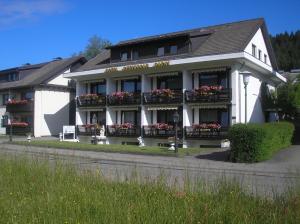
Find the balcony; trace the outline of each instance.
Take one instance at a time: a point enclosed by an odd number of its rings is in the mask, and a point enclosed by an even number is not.
[[[182,91],[178,90],[162,89],[158,89],[150,92],[144,93],[143,94],[143,103],[146,104],[181,104],[183,100],[183,96]]]
[[[9,125],[5,125],[6,129],[6,134],[9,135],[10,133],[10,128],[12,128],[12,134],[15,135],[24,135],[24,136],[30,133],[33,134],[33,129],[32,125],[29,124],[25,122],[15,122],[11,124],[13,125],[11,126]]]
[[[136,125],[128,124],[119,124],[121,125],[116,124],[114,125],[108,125],[107,128],[107,136],[114,137],[136,137],[140,136],[140,129],[141,127]]]
[[[207,139],[205,140],[214,139],[222,139],[227,138],[228,131],[228,127],[221,127],[219,124],[215,123],[211,123],[209,124],[197,124],[192,126],[188,126],[184,127],[184,131],[186,139]]]
[[[125,105],[137,105],[141,104],[141,93],[135,92],[116,92],[111,95],[108,96],[108,105],[112,106]]]
[[[155,124],[153,125],[143,126],[143,137],[162,138],[174,137],[175,135],[175,127],[171,125],[163,124]],[[182,136],[182,129],[181,127],[177,127],[177,134],[180,139]]]
[[[6,105],[6,108],[7,112],[13,113],[20,112],[33,112],[34,108],[34,104],[33,100],[11,100],[13,101],[9,101]]]
[[[91,136],[94,135],[95,132],[94,125],[90,124],[85,124],[87,125],[77,125],[77,135],[87,136]],[[98,128],[96,128],[96,135],[100,135],[100,129]]]
[[[198,89],[193,90],[189,91],[185,91],[185,101],[188,103],[229,103],[231,100],[231,89],[225,89],[221,88],[217,89],[209,89],[214,87],[208,87],[207,85],[207,88],[203,86]]]
[[[78,97],[77,98],[77,107],[90,107],[105,106],[106,104],[106,97],[105,95],[95,94],[85,94],[87,95],[82,95]]]

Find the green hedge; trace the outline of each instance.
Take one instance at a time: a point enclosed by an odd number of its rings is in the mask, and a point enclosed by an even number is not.
[[[236,162],[256,162],[266,160],[272,157],[273,154],[283,148],[285,148],[291,145],[291,140],[293,136],[294,129],[294,125],[288,122],[273,122],[275,123],[255,124],[237,124],[231,127],[229,131],[229,137],[231,144],[231,148],[230,157],[231,161]]]

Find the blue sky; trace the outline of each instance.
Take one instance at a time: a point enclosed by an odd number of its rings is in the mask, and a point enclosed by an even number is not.
[[[0,69],[18,66],[28,62],[35,63],[51,60],[56,57],[68,57],[73,53],[78,52],[84,49],[89,38],[95,34],[108,39],[115,43],[119,41],[138,37],[211,25],[259,17],[265,17],[270,34],[274,34],[285,31],[294,31],[300,28],[300,0],[273,1],[269,0],[230,0],[218,1],[212,0],[208,1],[202,0],[154,0],[150,1],[136,0],[119,1],[85,0],[0,0]]]

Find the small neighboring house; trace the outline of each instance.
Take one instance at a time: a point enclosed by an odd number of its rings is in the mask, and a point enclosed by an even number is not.
[[[1,134],[9,133],[10,130],[8,126],[11,121],[13,134],[19,134],[24,135],[29,132],[35,137],[55,135],[62,131],[62,126],[74,123],[74,118],[72,119],[76,109],[71,107],[70,101],[74,96],[74,84],[71,79],[63,78],[63,75],[72,72],[86,62],[85,58],[81,57],[74,57],[66,59],[56,58],[55,60],[43,63],[31,65],[32,64],[26,64],[22,66],[8,69],[0,71],[0,117],[2,118],[1,127]],[[10,117],[5,114],[9,111]]]
[[[168,144],[169,137],[174,137],[175,131],[174,114],[178,111],[178,135],[183,146],[192,146],[197,147],[226,138],[228,128],[235,123],[243,123],[247,122],[260,123],[265,122],[266,118],[261,99],[261,87],[273,88],[286,79],[277,72],[278,68],[264,19],[255,19],[212,26],[123,41],[110,47],[75,71],[64,75],[64,77],[76,80],[76,94],[77,98],[76,121],[80,137],[86,134],[91,135],[91,123],[96,120],[98,124],[106,126],[107,142],[114,143],[137,144],[137,136],[143,136],[146,145]],[[245,92],[244,81],[248,81],[247,92]]]
[[[295,83],[300,82],[300,69],[294,69],[289,72],[282,72],[282,75],[288,80],[293,83]]]

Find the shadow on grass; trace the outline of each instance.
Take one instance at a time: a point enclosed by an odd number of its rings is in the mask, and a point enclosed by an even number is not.
[[[219,161],[228,162],[229,160],[229,156],[230,150],[225,150],[227,151],[212,152],[212,153],[200,155],[196,156],[196,158],[201,159],[211,160],[215,161]]]

